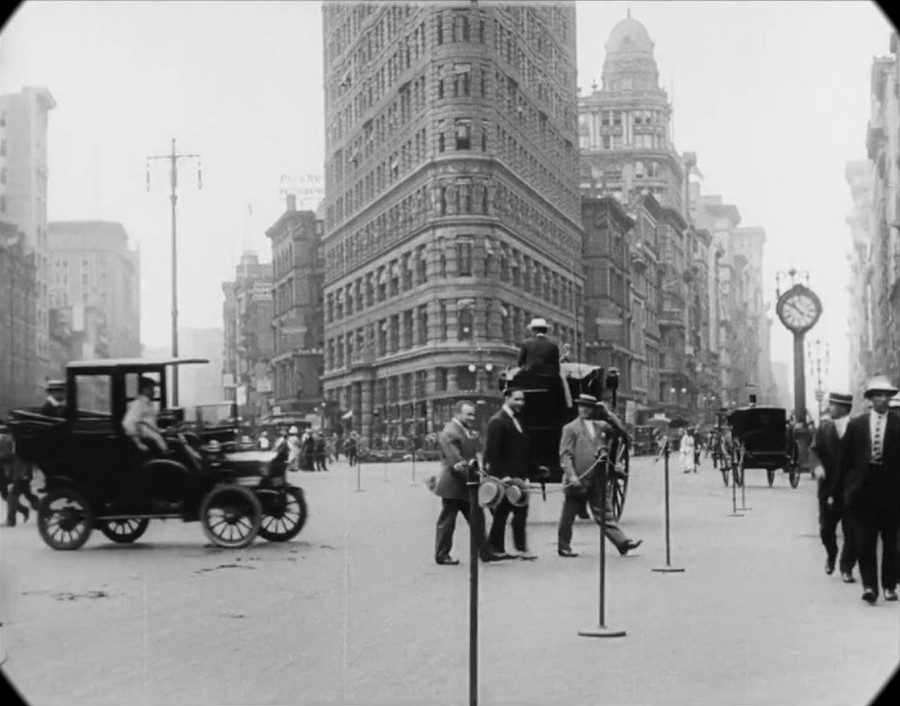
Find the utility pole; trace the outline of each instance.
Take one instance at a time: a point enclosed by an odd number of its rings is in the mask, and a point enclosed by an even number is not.
[[[172,358],[178,358],[178,337],[177,320],[178,316],[177,297],[177,224],[176,214],[177,196],[177,164],[179,159],[196,159],[198,166],[198,189],[202,189],[202,167],[199,154],[177,154],[176,149],[176,142],[173,137],[171,154],[150,156],[146,158],[146,179],[147,191],[150,192],[150,160],[170,160],[170,187],[172,236],[171,241],[172,273],[172,309],[171,313]],[[173,389],[172,406],[178,406],[178,365],[172,367]]]

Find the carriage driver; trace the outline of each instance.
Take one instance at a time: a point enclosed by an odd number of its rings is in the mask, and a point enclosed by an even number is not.
[[[138,448],[144,453],[150,450],[145,442],[150,442],[162,453],[168,453],[168,446],[157,425],[157,414],[152,400],[156,383],[152,378],[140,377],[139,382],[139,394],[129,403],[122,421],[122,426],[126,434],[132,438]]]
[[[562,375],[560,367],[560,350],[558,344],[547,337],[549,327],[545,319],[537,317],[532,319],[528,327],[534,334],[534,338],[524,341],[520,347],[517,363],[523,371],[528,371],[538,374],[556,376],[560,378],[566,406],[572,408],[571,392],[566,381]]]

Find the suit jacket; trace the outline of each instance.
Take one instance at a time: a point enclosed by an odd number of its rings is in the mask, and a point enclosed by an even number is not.
[[[523,428],[522,434],[518,431],[512,418],[502,408],[491,417],[487,425],[484,455],[485,469],[494,476],[502,478],[507,476],[525,479],[528,475],[529,455],[528,440]]]
[[[876,501],[882,496],[893,499],[892,507],[900,512],[900,504],[897,499],[900,495],[900,419],[888,412],[884,434],[882,456],[882,468],[876,472],[868,467],[871,456],[871,433],[869,419],[869,411],[854,418],[849,422],[843,439],[838,486],[835,492],[841,492],[845,507],[850,507],[856,502]],[[865,488],[876,488],[873,492],[864,492]],[[875,473],[885,474],[880,478],[874,478]]]
[[[459,422],[452,420],[445,425],[439,436],[439,443],[442,454],[442,470],[434,490],[435,494],[444,499],[468,500],[467,477],[467,471],[456,471],[453,467],[460,462],[466,462],[476,458],[477,446],[475,439],[465,431]]]
[[[560,368],[560,354],[558,344],[544,336],[537,336],[524,342],[520,348],[517,364],[525,370],[530,370],[536,372],[558,372]]]
[[[835,422],[831,419],[823,419],[816,430],[810,450],[824,471],[824,477],[819,483],[819,493],[821,497],[826,498],[833,495],[839,479],[842,448],[842,440],[838,434]]]
[[[584,420],[577,418],[563,426],[559,449],[560,463],[565,475],[565,479],[570,479],[585,472],[595,463],[597,452],[608,444],[611,429],[605,422],[593,420],[586,420],[595,429],[595,437],[591,438],[585,426]],[[593,474],[582,479],[583,484],[588,482]]]

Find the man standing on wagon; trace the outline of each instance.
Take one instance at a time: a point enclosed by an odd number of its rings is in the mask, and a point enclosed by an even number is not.
[[[549,327],[545,319],[537,317],[530,322],[529,327],[534,334],[534,338],[527,340],[521,345],[518,357],[517,364],[523,371],[529,371],[540,375],[558,376],[562,386],[566,407],[572,408],[572,400],[567,381],[562,376],[560,365],[560,350],[558,345],[547,337]]]
[[[835,493],[840,470],[841,446],[850,418],[852,394],[831,393],[828,401],[830,417],[823,417],[814,436],[810,450],[817,462],[813,470],[813,475],[818,481],[819,526],[821,540],[826,550],[825,573],[830,575],[834,572],[838,551],[836,532],[837,525],[841,521],[844,540],[840,555],[839,570],[844,583],[855,582],[852,572],[856,559],[851,527],[844,515],[842,498]]]

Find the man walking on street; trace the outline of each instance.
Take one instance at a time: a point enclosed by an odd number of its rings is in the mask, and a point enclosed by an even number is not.
[[[565,488],[563,506],[558,528],[558,554],[563,557],[572,558],[579,556],[571,547],[574,520],[585,503],[589,506],[596,522],[601,523],[601,509],[605,514],[605,534],[623,556],[640,545],[642,540],[635,541],[628,538],[618,526],[609,501],[608,487],[602,488],[599,470],[595,465],[598,451],[608,447],[612,429],[608,423],[591,419],[598,400],[593,395],[581,394],[575,401],[579,416],[563,427],[559,450]]]
[[[832,393],[829,397],[829,416],[822,419],[814,436],[811,451],[817,461],[813,473],[818,482],[818,498],[820,538],[826,550],[825,573],[830,575],[834,572],[838,551],[836,532],[837,525],[841,521],[844,540],[840,555],[840,573],[844,583],[854,583],[852,572],[856,559],[850,523],[843,516],[842,498],[834,494],[840,472],[841,446],[850,418],[849,414],[852,406],[852,394]]]
[[[505,401],[500,410],[491,417],[487,425],[484,455],[485,471],[504,481],[514,478],[527,479],[528,449],[528,439],[518,417],[525,404],[524,390],[509,387],[504,391]],[[494,516],[489,536],[489,543],[493,551],[505,558],[509,556],[505,551],[506,519],[512,514],[511,523],[514,543],[518,557],[524,560],[533,560],[538,557],[528,551],[526,532],[528,505],[518,506],[513,504],[504,496],[494,511]]]
[[[845,511],[852,528],[864,591],[861,599],[872,605],[877,601],[878,587],[877,544],[880,535],[882,542],[881,583],[886,601],[897,601],[897,569],[898,494],[900,494],[900,420],[888,411],[889,399],[899,391],[884,375],[876,375],[868,384],[864,394],[871,404],[871,410],[849,421],[843,441],[838,492],[842,492]]]
[[[453,419],[446,424],[438,439],[442,455],[442,471],[433,491],[441,498],[441,511],[437,521],[435,545],[435,560],[438,565],[458,565],[460,560],[450,557],[457,515],[462,514],[470,527],[470,532],[478,532],[481,560],[494,561],[499,558],[488,546],[485,539],[484,513],[480,506],[471,509],[467,484],[469,462],[476,458],[477,447],[471,431],[475,418],[475,407],[471,402],[463,401],[457,404]],[[477,518],[471,515],[472,511],[478,514]]]

